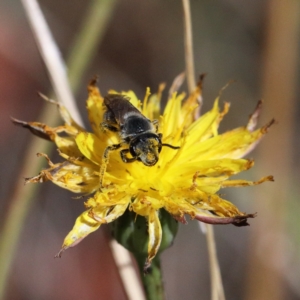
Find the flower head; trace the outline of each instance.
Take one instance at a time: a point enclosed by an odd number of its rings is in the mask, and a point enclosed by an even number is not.
[[[149,120],[159,119],[158,132],[162,134],[162,143],[180,147],[178,149],[164,146],[159,154],[158,162],[152,166],[147,166],[138,160],[127,164],[121,159],[120,150],[129,148],[124,142],[117,149],[109,152],[109,158],[103,157],[107,147],[120,144],[120,135],[101,126],[107,108],[103,103],[103,98],[93,80],[88,89],[87,110],[93,133],[88,132],[75,123],[65,108],[57,103],[66,125],[53,128],[41,123],[33,122],[28,123],[14,119],[14,122],[30,129],[35,135],[54,141],[64,162],[53,164],[45,154],[40,154],[48,160],[49,168],[41,171],[39,175],[26,180],[26,182],[42,182],[50,180],[57,185],[73,192],[90,196],[85,203],[87,209],[77,219],[73,228],[65,239],[60,253],[68,248],[76,245],[84,238],[103,224],[112,222],[122,215],[127,209],[147,219],[149,239],[146,268],[150,265],[160,246],[162,235],[162,230],[159,218],[159,210],[164,209],[179,222],[186,223],[185,214],[194,219],[213,224],[233,224],[239,226],[248,225],[247,220],[255,215],[240,212],[237,207],[217,194],[220,189],[228,187],[249,186],[273,180],[271,176],[263,178],[256,182],[243,180],[228,180],[231,176],[251,168],[255,162],[241,158],[251,150],[267,131],[273,120],[260,129],[254,130],[261,102],[257,107],[246,126],[240,127],[222,134],[217,133],[219,124],[230,107],[226,102],[222,111],[219,107],[219,96],[215,101],[212,109],[196,120],[193,117],[193,112],[197,106],[197,98],[201,93],[201,84],[184,101],[185,95],[174,92],[170,97],[162,115],[159,114],[162,85],[158,93],[151,96],[148,88],[143,102],[139,101],[135,94],[131,91],[122,94]]]

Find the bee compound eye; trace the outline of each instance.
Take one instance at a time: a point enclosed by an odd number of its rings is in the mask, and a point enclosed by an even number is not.
[[[156,146],[159,154],[161,152],[162,148],[162,144],[161,139],[157,138],[156,141],[157,143]]]

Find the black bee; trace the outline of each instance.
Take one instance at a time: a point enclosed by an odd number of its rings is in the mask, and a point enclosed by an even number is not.
[[[109,151],[116,150],[127,144],[129,148],[120,150],[121,159],[126,163],[137,161],[141,161],[145,166],[153,166],[159,161],[159,154],[164,145],[173,149],[178,149],[180,148],[171,145],[162,143],[162,133],[157,133],[158,129],[158,121],[156,120],[151,121],[142,114],[136,107],[131,104],[127,98],[119,94],[110,94],[104,98],[104,104],[107,110],[104,114],[101,126],[103,129],[107,129],[114,132],[118,132],[121,140],[119,144],[108,146],[105,150],[103,156],[103,161],[100,174],[103,176],[108,162]]]

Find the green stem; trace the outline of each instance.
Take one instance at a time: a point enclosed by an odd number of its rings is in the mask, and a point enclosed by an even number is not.
[[[24,187],[21,177],[26,177],[37,174],[42,167],[42,160],[34,158],[36,152],[40,152],[49,153],[52,145],[44,140],[33,137],[30,142],[22,165],[20,166],[20,170],[11,200],[11,204],[1,232],[0,249],[0,299],[4,299],[5,290],[7,283],[10,270],[25,220],[32,205],[34,198],[38,191],[40,186],[32,184]],[[103,33],[110,18],[115,1],[109,0],[94,0],[88,10],[88,14],[93,14],[91,18],[87,16],[82,30],[78,35],[75,45],[84,44],[84,48],[79,46],[71,49],[70,59],[69,60],[70,78],[73,90],[77,91],[81,84],[80,80],[92,59],[98,44],[103,36]],[[57,124],[60,118],[55,107],[51,105],[45,105],[40,118],[46,123]],[[93,32],[93,34],[86,35],[87,32]],[[104,12],[96,15],[100,11]]]
[[[163,300],[164,298],[164,293],[162,277],[161,269],[160,264],[160,259],[158,255],[153,259],[151,266],[147,274],[144,274],[144,271],[145,257],[140,255],[135,255],[139,268],[141,276],[141,278],[144,288],[147,300]]]
[[[159,252],[152,261],[152,263],[147,274],[144,274],[145,261],[146,261],[148,254],[149,237],[147,232],[148,230],[148,222],[145,217],[137,215],[132,211],[127,210],[127,211],[110,225],[113,235],[117,241],[132,253],[136,258],[139,268],[147,300],[164,300],[162,277],[160,266],[159,254],[167,248],[171,246],[177,233],[178,228],[178,224],[170,214],[166,210],[162,209],[160,211],[160,221],[162,229],[162,238]]]

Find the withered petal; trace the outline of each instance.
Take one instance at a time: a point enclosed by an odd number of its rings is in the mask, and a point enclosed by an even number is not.
[[[221,225],[232,224],[238,227],[247,226],[250,224],[247,221],[248,218],[252,218],[256,217],[257,214],[255,212],[254,214],[250,214],[240,215],[232,217],[219,217],[211,215],[212,216],[200,214],[196,214],[195,219],[196,219],[202,222],[209,224],[217,225]]]

